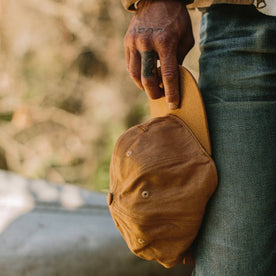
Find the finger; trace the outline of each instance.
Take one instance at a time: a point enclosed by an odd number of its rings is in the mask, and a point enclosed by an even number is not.
[[[179,105],[179,79],[178,64],[177,59],[175,55],[168,55],[166,56],[160,57],[161,71],[162,78],[164,87],[166,100],[170,109],[177,109]]]
[[[127,71],[129,71],[130,56],[130,52],[128,47],[125,47],[125,58]]]
[[[127,70],[129,70],[130,54],[130,45],[132,45],[132,41],[133,41],[132,37],[129,35],[129,31],[125,34],[124,41],[124,48],[125,56],[126,66]]]
[[[136,49],[132,49],[130,52],[130,58],[129,67],[128,71],[130,76],[138,87],[142,90],[145,90],[142,84],[141,79],[141,58],[140,54]]]
[[[146,92],[150,98],[155,99],[162,97],[162,93],[159,87],[158,75],[157,70],[157,56],[155,52],[156,51],[150,50],[152,51],[142,51],[141,53],[142,65],[142,76],[141,78],[143,87],[144,87]]]

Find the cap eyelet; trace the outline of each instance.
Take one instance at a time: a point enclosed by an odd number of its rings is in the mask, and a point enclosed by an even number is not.
[[[149,196],[149,192],[147,191],[143,191],[141,195],[142,195],[143,198],[147,199]]]
[[[144,244],[145,242],[143,239],[139,238],[138,239],[138,243],[140,244]]]
[[[132,150],[128,150],[126,154],[128,157],[132,155],[133,151]]]

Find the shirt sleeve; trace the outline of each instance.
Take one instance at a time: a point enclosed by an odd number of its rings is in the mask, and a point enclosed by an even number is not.
[[[139,2],[136,0],[121,0],[122,3],[125,9],[132,11],[136,10],[135,9],[135,6],[134,6],[136,2]]]
[[[136,7],[136,4],[140,1],[136,0],[121,0],[122,4],[123,4],[124,8],[130,11],[135,11]],[[187,5],[194,2],[194,0],[183,0],[183,3],[184,1]],[[144,0],[139,0],[142,1]]]

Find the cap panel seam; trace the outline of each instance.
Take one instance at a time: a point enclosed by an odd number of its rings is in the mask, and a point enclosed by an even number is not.
[[[204,154],[208,156],[209,159],[212,159],[208,152],[206,150],[201,144],[196,136],[187,124],[181,119],[177,116],[173,114],[170,114],[166,117],[169,117],[175,119],[175,121],[178,121],[182,126],[183,127],[189,131],[189,132],[192,136],[199,146],[201,150]]]
[[[136,136],[134,141],[128,147],[126,150],[127,151],[131,150],[136,141],[140,138],[139,137],[145,133],[140,127],[146,125],[147,130],[151,125],[164,121],[166,121],[167,118],[171,118],[171,114],[167,116],[159,117],[151,119],[144,123],[135,126],[131,128],[124,134],[121,135],[118,140],[114,149],[113,157],[117,156],[119,145],[122,141],[123,138],[128,131],[135,128],[139,128],[141,132]],[[180,161],[184,160],[180,158],[178,159],[173,158],[169,159],[165,159],[159,160],[158,164],[156,164],[152,166],[142,166],[141,169],[140,173],[142,173],[144,169],[144,168],[153,169],[159,167],[160,164],[167,165],[171,164],[170,161]],[[182,120],[179,122],[179,120],[174,120],[184,129],[186,125],[182,126],[184,125],[181,124]],[[135,161],[136,161],[134,157],[133,159],[133,154],[127,157],[130,158]],[[117,178],[115,183],[114,184],[115,188],[117,185]],[[112,166],[114,170],[112,172],[116,172],[116,169]],[[199,154],[195,156],[199,156],[201,154]],[[208,153],[206,152],[202,151],[204,152],[202,153]],[[191,134],[191,131],[188,132]],[[117,174],[115,173],[114,173],[115,176]],[[172,115],[175,117],[177,116]],[[200,149],[202,149],[201,146]]]
[[[216,180],[216,183],[215,188],[218,184],[218,175],[216,166],[214,161],[211,156],[201,144],[196,136],[187,124],[181,119],[175,115],[173,114],[169,114],[168,116],[175,119],[176,120],[186,128],[190,133],[199,146],[203,154],[210,160],[212,168],[213,168],[213,172],[215,176]]]
[[[128,184],[129,182],[133,183],[135,181],[144,174],[151,172],[152,170],[159,169],[166,167],[170,165],[172,166],[172,165],[176,166],[180,162],[184,162],[183,158],[173,158],[169,159],[161,160],[162,162],[158,162],[158,163],[151,166],[142,166],[139,170],[132,174],[131,181],[129,180],[125,181],[125,184]],[[210,166],[214,167],[214,170],[216,174],[216,170],[214,165],[212,161],[208,157],[207,159],[207,161],[208,163],[205,164],[209,164],[211,161],[212,165]],[[196,155],[194,155],[194,159],[195,158],[202,155],[200,154]],[[132,157],[127,157],[130,158],[135,161]],[[116,182],[117,184],[117,180],[116,178]],[[166,162],[163,162],[164,160]],[[132,178],[135,177],[135,179]]]
[[[132,129],[138,128],[138,126],[135,126],[131,128],[125,133],[123,134],[118,138],[116,145],[115,143],[115,147],[112,155],[112,159],[114,158],[115,161],[119,149],[119,145],[122,141],[122,140],[124,137],[126,133]],[[135,139],[135,141],[130,145],[126,151],[128,151],[133,145],[137,139],[138,137],[144,133],[142,129],[140,129],[141,132],[139,133]],[[116,190],[118,182],[117,184],[117,178],[115,178],[115,182],[113,186],[114,188],[114,190]],[[116,175],[116,170],[114,165],[113,164],[111,168],[113,169],[113,175]],[[131,158],[131,156],[127,157],[130,158]]]
[[[188,222],[187,221],[187,216],[184,216],[186,217],[182,219],[176,218],[160,218],[160,217],[156,219],[144,219],[140,217],[134,216],[132,216],[128,214],[126,214],[125,210],[122,209],[116,205],[115,201],[113,201],[113,203],[110,207],[113,212],[117,214],[122,215],[122,214],[130,220],[130,221],[135,223],[138,224],[137,222],[139,221],[140,222],[144,224],[142,225],[153,225],[157,222],[186,222],[183,224],[188,225],[193,225],[193,224],[201,222],[204,212],[201,213],[203,214],[199,214],[197,215],[202,217],[200,218],[195,219],[192,217],[188,218],[191,220]]]
[[[154,118],[149,121],[148,122],[148,126],[161,121],[165,121],[168,118],[172,119],[176,122],[183,128],[187,130],[191,136],[192,136],[199,147],[200,151],[201,154],[197,153],[199,154],[193,155],[196,157],[202,155],[206,156],[211,162],[214,162],[210,155],[208,153],[202,146],[197,138],[191,130],[186,123],[176,116],[176,115],[171,114],[166,116]],[[163,165],[167,165],[171,164],[170,161],[180,161],[184,159],[180,158],[176,158],[178,159],[173,158],[169,159],[165,158],[161,160],[160,159],[158,163],[153,166],[147,166],[141,167],[141,172],[145,168],[152,169],[159,166],[162,162]],[[133,145],[137,140],[140,135],[135,139],[135,141],[129,146],[128,150],[130,150],[131,149]],[[128,157],[135,161],[135,160],[136,159],[131,156]],[[138,127],[147,123],[142,124],[136,126]],[[140,133],[143,134],[144,132]]]
[[[141,174],[144,174],[149,172],[153,170],[154,169],[162,168],[167,166],[170,165],[176,165],[180,163],[178,162],[183,162],[185,161],[184,158],[172,158],[168,159],[165,159],[159,160],[159,162],[153,165],[149,166],[142,166],[139,171],[140,172],[137,172],[136,176],[141,176]],[[197,158],[195,157],[202,156],[201,154],[196,154],[193,156],[195,160]],[[212,163],[212,159],[211,161],[208,157],[208,163]],[[135,161],[136,160],[132,158],[132,160],[133,160]]]
[[[131,127],[128,131],[135,128],[140,128],[140,133],[136,137],[132,144],[126,149],[126,151],[131,149],[136,141],[139,139],[140,135],[144,134],[144,131],[139,127],[144,125],[148,128],[150,126],[159,122],[166,121],[167,118],[171,119],[179,124],[183,128],[189,132],[193,139],[197,144],[201,152],[192,157],[197,157],[201,155],[205,156],[211,164],[212,170],[216,178],[216,187],[217,185],[217,170],[214,161],[205,149],[204,149],[195,135],[186,123],[175,115],[169,113],[169,115],[161,117],[154,118],[150,120],[145,123]],[[161,168],[165,166],[172,165],[177,162],[184,161],[183,158],[172,158],[170,159],[161,159],[158,163],[151,166],[142,166],[139,171],[134,175],[137,177],[154,169]],[[115,156],[117,156],[119,145],[122,141],[121,141],[124,136],[124,134],[119,137],[119,138],[116,144],[112,158],[116,159]],[[113,186],[115,191],[118,185],[118,184],[116,177]],[[116,175],[116,170],[114,165],[112,165],[111,168],[113,172],[113,175]],[[136,161],[131,154],[128,158],[130,158],[134,161]]]

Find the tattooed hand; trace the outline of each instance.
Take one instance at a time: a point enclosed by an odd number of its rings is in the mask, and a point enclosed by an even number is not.
[[[182,0],[143,0],[139,3],[138,8],[131,21],[124,40],[125,48],[125,53],[128,72],[139,88],[146,91],[149,97],[155,99],[163,96],[164,92],[170,109],[176,109],[179,104],[179,91],[178,68],[178,64],[182,64],[184,57],[194,45],[194,40],[191,26],[190,17]],[[158,76],[157,63],[158,58],[160,60],[161,70],[161,75],[163,86],[160,85],[161,80]],[[159,88],[164,86],[164,91]]]

